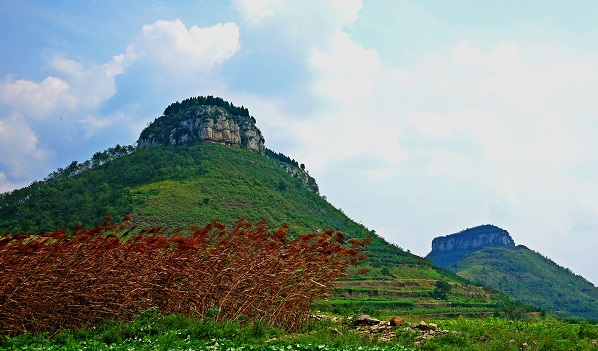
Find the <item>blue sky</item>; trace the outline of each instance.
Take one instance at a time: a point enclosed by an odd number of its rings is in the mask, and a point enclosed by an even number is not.
[[[133,144],[144,127],[158,116],[170,102],[200,95],[214,95],[250,109],[264,135],[268,147],[303,162],[329,201],[350,216],[399,246],[423,256],[429,252],[432,238],[490,222],[509,231],[517,244],[526,245],[598,284],[595,253],[598,249],[598,123],[598,50],[597,1],[369,1],[365,0],[291,1],[274,0],[178,1],[61,1],[0,0],[0,192],[22,187],[75,160],[85,161],[95,153],[118,144]]]

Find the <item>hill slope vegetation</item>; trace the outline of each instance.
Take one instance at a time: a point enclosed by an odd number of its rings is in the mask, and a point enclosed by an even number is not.
[[[520,245],[515,247],[490,247],[473,253],[459,262],[446,267],[466,279],[499,289],[519,300],[544,309],[559,315],[598,319],[598,288],[582,277],[565,268],[561,267],[551,260],[524,246]]]
[[[147,226],[187,227],[194,224],[206,224],[214,219],[233,226],[240,217],[255,222],[265,218],[273,228],[288,222],[291,235],[333,228],[345,232],[349,237],[362,238],[370,236],[375,238],[369,249],[376,252],[373,259],[397,263],[406,262],[431,266],[429,262],[388,243],[364,227],[354,222],[279,166],[279,162],[247,150],[196,142],[172,147],[158,145],[128,153],[95,167],[68,174],[64,170],[30,186],[0,195],[0,231],[39,233],[64,226],[73,227],[78,221],[89,227],[102,222],[108,214],[120,219],[130,213],[136,223]]]

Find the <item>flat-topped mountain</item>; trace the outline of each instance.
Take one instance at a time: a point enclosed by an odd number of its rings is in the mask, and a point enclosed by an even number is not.
[[[587,318],[598,318],[598,288],[586,280],[538,253],[533,251],[522,245],[515,246],[514,241],[506,230],[492,225],[483,225],[454,234],[435,238],[432,243],[432,251],[426,256],[436,264],[454,272],[460,276],[474,282],[495,288],[524,302],[557,314]]]
[[[164,115],[158,118],[142,131],[137,143],[137,147],[144,148],[157,144],[166,145],[176,145],[196,141],[211,143],[248,149],[258,153],[264,154],[266,149],[264,145],[265,141],[260,130],[256,126],[256,119],[250,116],[248,110],[243,107],[237,107],[219,98],[209,97],[195,97],[171,104],[164,110]]]
[[[467,229],[457,233],[445,236],[435,238],[432,242],[432,250],[427,257],[440,266],[445,267],[460,260],[467,255],[473,252],[489,246],[508,246],[512,247],[516,244],[507,231],[496,226],[487,224]]]

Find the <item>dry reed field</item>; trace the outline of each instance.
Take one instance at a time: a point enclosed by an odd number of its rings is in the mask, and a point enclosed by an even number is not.
[[[108,320],[130,321],[148,308],[157,307],[163,314],[177,314],[202,318],[211,309],[218,309],[217,319],[223,320],[241,317],[264,322],[289,330],[295,330],[305,318],[313,301],[328,292],[349,265],[358,263],[366,257],[359,251],[369,240],[346,239],[343,233],[330,230],[289,239],[284,226],[274,231],[263,221],[253,224],[241,218],[232,229],[214,221],[206,226],[171,230],[159,227],[141,230],[132,224],[128,215],[120,224],[110,224],[111,217],[93,229],[76,228],[69,232],[64,228],[38,236],[8,233],[0,237],[0,333],[11,336],[25,332],[58,332],[65,329],[89,328]]]

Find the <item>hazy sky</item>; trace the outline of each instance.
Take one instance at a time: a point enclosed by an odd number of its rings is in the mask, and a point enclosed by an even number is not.
[[[166,1],[56,1],[0,0],[0,192],[22,187],[75,160],[82,161],[111,146],[133,144],[143,128],[161,114],[168,103],[199,95],[214,95],[250,109],[266,139],[266,146],[304,163],[330,202],[353,218],[397,245],[425,257],[433,238],[482,224],[494,224],[509,231],[517,244],[526,245],[597,284],[598,222],[598,1],[462,1],[256,0],[222,1],[218,0]]]

